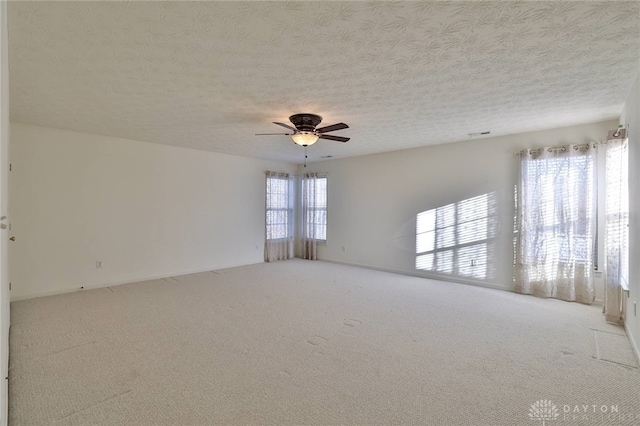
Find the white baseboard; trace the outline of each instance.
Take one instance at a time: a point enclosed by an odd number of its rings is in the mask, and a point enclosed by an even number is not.
[[[510,292],[514,292],[513,287],[502,285],[495,283],[472,280],[456,277],[444,276],[439,274],[435,274],[420,272],[405,271],[388,268],[379,267],[372,265],[341,261],[339,260],[324,258],[318,258],[320,260],[332,263],[340,264],[359,267],[404,275],[443,281],[451,282],[459,284],[476,286],[506,291]]]
[[[90,285],[85,285],[81,288],[77,287],[25,295],[13,297],[11,297],[11,302],[30,299],[34,298],[51,296],[75,292],[121,285],[144,281],[147,281],[192,274],[230,268],[254,264],[263,263],[265,262],[254,262],[252,263],[246,263],[222,265],[217,265],[213,267],[204,268],[157,275],[132,277],[127,279],[102,283]]]
[[[640,350],[638,345],[633,336],[629,331],[625,323],[625,331],[630,342],[633,351],[636,357],[636,359],[638,363],[639,366],[640,364]]]

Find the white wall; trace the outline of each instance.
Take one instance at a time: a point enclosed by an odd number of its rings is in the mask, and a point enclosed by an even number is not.
[[[625,325],[636,354],[640,360],[640,312],[636,313],[633,304],[640,305],[640,265],[637,260],[640,259],[640,75],[639,75],[629,95],[621,118],[620,123],[628,126],[629,150],[629,176],[630,206],[630,226],[629,247],[630,253],[629,290],[626,307],[626,318]],[[639,312],[640,306],[636,308]]]
[[[329,176],[328,199],[328,226],[327,245],[319,248],[320,259],[367,266],[411,274],[454,280],[509,290],[512,290],[513,255],[514,187],[518,181],[519,159],[513,153],[525,148],[605,140],[608,131],[617,127],[617,120],[510,136],[481,139],[409,150],[309,164],[306,172],[327,172]],[[476,279],[419,271],[415,270],[415,219],[417,213],[488,193],[495,194],[498,221],[494,255],[487,258],[495,273],[492,278]],[[602,282],[598,279],[595,298],[602,299]],[[352,141],[349,143],[366,143],[366,141]]]
[[[10,181],[12,233],[16,238],[10,254],[12,300],[16,299],[125,282],[259,262],[263,262],[265,170],[295,171],[294,165],[113,138],[22,124],[11,123],[11,160],[13,167]],[[96,260],[102,261],[102,269],[96,269]]]
[[[8,215],[8,158],[9,136],[9,83],[7,13],[7,2],[3,0],[0,4],[0,130],[0,217]],[[8,380],[5,379],[8,375],[9,332],[10,318],[8,255],[8,229],[0,230],[0,378],[1,382],[0,387],[0,424],[4,425],[8,424]],[[6,221],[0,220],[4,225]]]

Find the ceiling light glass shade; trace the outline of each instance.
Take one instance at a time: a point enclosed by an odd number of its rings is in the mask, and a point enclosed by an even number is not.
[[[296,144],[303,146],[308,146],[313,144],[317,141],[319,137],[316,135],[312,133],[306,132],[302,132],[291,135],[291,137]]]

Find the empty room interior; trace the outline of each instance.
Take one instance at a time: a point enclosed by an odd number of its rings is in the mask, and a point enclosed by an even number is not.
[[[345,2],[1,1],[0,6],[0,369],[0,425],[207,425],[211,424],[328,425],[399,424],[454,425],[640,425],[640,68],[640,1],[501,1]]]

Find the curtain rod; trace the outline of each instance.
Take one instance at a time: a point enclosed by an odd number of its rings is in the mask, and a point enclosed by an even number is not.
[[[627,139],[627,130],[624,125],[620,124],[617,129],[609,132],[607,138],[606,142],[591,142],[584,144],[574,145],[574,149],[579,149],[585,147],[590,147],[592,144],[594,148],[602,145],[606,145],[608,141],[619,139]],[[522,155],[526,151],[534,151],[543,149],[545,148],[538,148],[536,149],[525,149],[512,153],[515,155]],[[550,150],[566,149],[566,145],[562,146],[547,148]]]
[[[592,146],[595,148],[602,145],[606,145],[606,142],[588,142],[590,143],[579,144],[573,145],[574,149],[587,148]],[[540,148],[526,149],[519,151],[513,152],[513,155],[521,155],[527,151],[538,151],[544,149],[546,149],[543,147]],[[569,145],[561,146],[546,148],[549,150],[559,150],[566,149]]]

